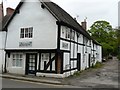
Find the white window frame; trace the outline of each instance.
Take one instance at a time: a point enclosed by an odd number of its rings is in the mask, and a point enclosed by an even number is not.
[[[26,28],[21,28],[20,31],[20,38],[23,39],[28,38],[26,39],[31,38],[33,38],[33,27],[30,27]]]
[[[41,56],[42,61],[49,61],[49,53],[42,53]]]
[[[70,41],[70,28],[69,28],[65,26],[63,26],[62,29],[61,34],[62,38],[69,39]]]
[[[23,54],[19,53],[13,53],[12,56],[12,67],[22,67],[23,61]],[[18,54],[18,58],[17,56]]]
[[[75,38],[75,32],[76,31],[72,30],[71,35],[71,40],[73,40],[74,42]]]

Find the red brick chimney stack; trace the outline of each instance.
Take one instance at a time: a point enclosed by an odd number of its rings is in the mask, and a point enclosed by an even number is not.
[[[85,18],[83,23],[82,21],[81,24],[83,28],[83,29],[87,30],[87,23]]]
[[[15,10],[9,7],[6,9],[6,15],[12,15],[14,11]]]

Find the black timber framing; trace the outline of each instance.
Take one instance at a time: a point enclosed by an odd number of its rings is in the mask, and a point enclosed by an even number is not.
[[[46,65],[44,69],[45,69],[45,72],[47,70],[50,65],[50,71],[52,71],[52,66],[51,68],[52,64],[52,63],[55,59],[55,55],[51,60],[51,53],[49,53],[49,61]]]
[[[77,33],[77,35],[77,43],[78,43],[78,39],[79,37]],[[78,52],[78,44],[77,45],[77,54]]]
[[[26,54],[26,59],[25,70],[25,75],[28,75],[28,67],[29,69],[28,64],[28,60],[26,60],[30,57],[27,55]]]
[[[55,69],[54,71],[46,71],[44,72],[44,70],[37,70],[37,72],[47,73],[52,73],[56,74],[56,73]]]
[[[71,42],[70,43],[70,50],[69,59],[70,71],[71,69],[71,60],[70,62],[71,54]],[[72,29],[70,29],[70,36],[72,36]],[[70,42],[71,40],[71,39],[70,37]],[[65,70],[64,71],[65,73]]]
[[[52,62],[50,62],[50,71],[52,71]],[[51,53],[49,53],[49,60],[51,60]],[[54,59],[55,59],[55,58],[54,57]]]
[[[64,39],[65,38],[60,38],[61,40],[73,43],[84,46],[86,45],[82,44],[81,44],[72,40]]]
[[[53,70],[52,69],[52,62],[56,60],[55,58],[57,57],[55,56],[53,58],[51,58],[51,54],[54,53],[55,53],[55,54],[56,56],[56,53],[57,52],[51,52],[53,51],[46,52],[42,51],[40,52],[39,53],[39,66],[38,64],[39,67],[37,71],[37,72],[48,73],[48,72],[51,73],[57,73]],[[44,64],[44,70],[41,70],[40,66],[41,68],[41,53],[49,53],[49,62],[48,63],[44,62],[47,64]],[[47,70],[49,66],[50,66],[50,70]]]
[[[77,61],[77,58],[70,58],[70,61]]]
[[[70,51],[68,50],[59,50],[62,52],[70,53]]]
[[[7,73],[7,68],[6,70],[7,66],[7,53],[5,53],[5,61],[4,72]]]
[[[67,70],[62,71],[64,72],[62,73],[74,70],[78,69],[76,68],[72,68],[71,70],[71,68]]]
[[[42,69],[40,68],[41,66],[41,53],[39,51],[39,61],[38,70]]]
[[[57,51],[60,52],[60,42],[61,30],[61,25],[56,22],[56,23],[58,26],[58,31],[57,44]]]
[[[81,54],[79,53],[77,53],[77,68],[79,72],[81,69]]]
[[[60,67],[60,72],[59,73],[62,74],[63,72],[63,51],[66,52],[70,52],[67,50],[60,50],[60,42],[61,30],[61,26],[59,22],[57,20],[56,24],[58,25],[58,31],[57,44],[57,50],[55,64],[55,70],[57,74],[58,72],[58,66],[58,62],[61,62],[59,64],[61,64]],[[59,59],[58,60],[58,58],[59,58]],[[61,61],[58,61],[59,60]]]
[[[15,52],[34,52],[43,53],[47,53],[51,52],[56,53],[57,51],[57,49],[5,49],[6,53]]]

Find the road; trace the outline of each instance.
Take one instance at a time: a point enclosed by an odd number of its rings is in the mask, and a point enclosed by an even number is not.
[[[120,63],[120,61],[119,61],[115,58],[113,58],[113,59],[106,62],[104,62],[102,67],[97,69],[90,69],[83,71],[80,75],[80,76],[73,77],[67,78],[61,83],[69,84],[74,86],[78,86],[92,88],[118,88],[118,76],[119,76],[118,72],[119,74],[118,70],[119,72],[118,67],[119,69],[118,65],[119,67],[118,63]]]
[[[115,88],[119,88],[118,87],[119,82],[118,84],[119,71],[118,69],[120,65],[118,65],[118,63],[120,64],[120,60],[119,62],[116,58],[108,61],[102,64],[104,65],[100,68],[96,69],[90,69],[86,70],[80,74],[80,76],[71,77],[63,79],[61,79],[61,82],[67,85],[56,85],[48,84],[36,83],[25,81],[14,80],[8,79],[3,79],[3,88],[78,88],[82,87],[86,88],[106,88],[110,89],[114,88],[113,90],[117,90]],[[99,89],[95,89],[97,90]]]
[[[72,86],[64,85],[60,85],[46,84],[38,83],[26,81],[19,80],[7,79],[2,79],[2,88],[79,88],[76,86]]]

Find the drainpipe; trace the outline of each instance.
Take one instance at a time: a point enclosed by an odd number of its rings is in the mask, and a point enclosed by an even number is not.
[[[5,50],[5,63],[4,68],[4,72],[7,73],[6,67],[7,65],[7,57],[6,59],[7,55]],[[7,36],[7,30],[6,28],[6,33],[5,42],[4,51],[6,48]]]

